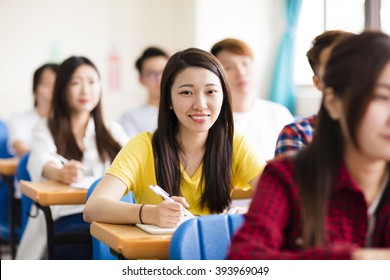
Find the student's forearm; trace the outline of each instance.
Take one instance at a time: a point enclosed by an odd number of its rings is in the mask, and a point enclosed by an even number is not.
[[[17,156],[21,156],[26,153],[30,151],[30,147],[26,145],[23,141],[15,141],[12,146],[15,151]]]
[[[54,163],[48,162],[44,167],[42,172],[42,176],[47,179],[51,180],[60,181],[60,174],[61,168],[58,168]]]
[[[89,222],[95,221],[111,223],[118,224],[133,224],[140,223],[140,212],[141,204],[134,204],[102,198],[95,198],[94,200],[86,204],[84,211],[84,219]],[[154,211],[155,205],[144,205],[141,214],[141,218],[143,223],[152,224],[156,224]]]

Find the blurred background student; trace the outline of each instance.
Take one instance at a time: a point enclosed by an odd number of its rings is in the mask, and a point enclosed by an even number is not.
[[[228,38],[214,44],[210,52],[217,57],[223,66],[227,75],[228,83],[232,93],[232,105],[235,128],[249,138],[255,146],[258,152],[265,160],[271,160],[274,156],[275,144],[280,131],[286,125],[294,121],[293,117],[287,108],[277,103],[257,98],[255,90],[256,74],[253,51],[245,42],[232,38]]]
[[[311,116],[302,118],[290,124],[286,125],[280,133],[276,144],[275,157],[278,157],[293,153],[306,147],[312,140],[317,122],[317,114]],[[322,91],[323,87],[322,82],[322,77],[325,65],[325,61],[327,60],[331,50],[332,45],[339,39],[352,34],[352,33],[339,30],[329,30],[315,37],[312,43],[312,46],[306,55],[313,72],[313,78],[312,76],[313,83],[318,90]]]
[[[65,184],[69,184],[80,181],[85,176],[102,176],[122,146],[126,143],[128,138],[122,127],[118,124],[104,121],[103,117],[101,99],[102,92],[100,76],[96,67],[90,60],[84,57],[72,56],[64,61],[59,67],[52,104],[52,112],[48,119],[41,120],[37,125],[34,131],[32,148],[27,168],[33,182],[38,182],[44,180],[54,180]],[[42,211],[37,209],[33,206],[32,213],[37,213],[34,217],[30,217],[20,243],[17,253],[17,259],[40,259],[45,258],[47,240],[45,219]],[[53,221],[63,216],[83,212],[84,205],[70,205],[68,206],[51,206]]]
[[[29,152],[31,148],[33,129],[34,127],[41,118],[47,118],[49,114],[58,66],[57,64],[48,63],[41,66],[34,72],[33,79],[34,110],[14,115],[8,122],[9,136],[9,145],[10,149],[16,156],[20,156],[27,152]]]
[[[323,88],[323,100],[318,115],[318,122],[313,140],[307,147],[295,155],[274,160],[268,163],[261,177],[244,224],[233,239],[230,254],[230,259],[390,259],[390,183],[389,179],[390,155],[390,36],[379,32],[365,32],[359,35],[350,35],[340,40],[332,49],[322,78]]]
[[[160,90],[161,76],[165,66],[170,56],[162,49],[155,47],[150,47],[145,49],[141,56],[137,59],[135,66],[139,74],[139,82],[146,88],[148,96],[147,103],[134,109],[128,111],[123,114],[120,120],[121,125],[124,127],[127,133],[130,138],[141,132],[148,131],[153,132],[157,127],[158,108],[160,100]]]
[[[158,129],[153,133],[140,133],[123,148],[102,180],[98,185],[87,202],[84,212],[84,219],[88,221],[97,221],[121,224],[143,223],[157,225],[161,227],[173,227],[177,225],[184,209],[187,208],[192,214],[202,215],[221,213],[227,209],[231,202],[231,194],[234,188],[246,189],[255,187],[265,163],[247,143],[245,137],[234,132],[233,118],[230,103],[229,91],[222,66],[214,56],[203,50],[192,48],[174,54],[167,63],[162,76],[161,91],[161,99],[158,118]],[[170,194],[175,202],[165,201],[150,190],[148,186],[157,184]],[[137,204],[124,203],[119,201],[123,194],[133,190]]]

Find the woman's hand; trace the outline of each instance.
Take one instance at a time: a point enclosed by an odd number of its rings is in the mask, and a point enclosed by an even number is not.
[[[165,200],[164,201],[160,203],[157,207],[156,224],[161,227],[166,228],[176,227],[180,221],[181,217],[182,217],[184,208],[182,204],[177,202],[172,202]]]
[[[145,216],[142,217],[144,223],[154,224],[163,228],[167,228],[176,227],[181,220],[182,216],[184,215],[183,211],[185,208],[183,207],[189,207],[189,205],[185,199],[186,198],[173,196],[174,197],[170,197],[175,201],[173,202],[166,200],[157,205],[153,206],[146,205],[144,208],[145,210]]]
[[[375,248],[370,249],[366,248],[368,249],[359,249],[355,250],[352,254],[352,259],[357,260],[390,260],[390,249],[373,249]]]
[[[63,168],[59,170],[58,177],[58,181],[59,181],[65,184],[69,184],[80,181],[83,178],[84,174],[84,166],[80,161],[72,160],[67,163],[64,164]]]

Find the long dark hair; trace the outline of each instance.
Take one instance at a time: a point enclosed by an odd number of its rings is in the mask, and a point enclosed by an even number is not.
[[[83,65],[87,65],[93,67],[100,77],[99,73],[95,65],[88,58],[77,56],[72,56],[64,61],[60,66],[57,75],[51,109],[53,109],[48,119],[49,128],[53,137],[58,153],[69,159],[82,160],[83,156],[83,152],[77,144],[71,128],[70,113],[71,111],[68,103],[67,94],[67,88],[73,74],[77,68]],[[102,108],[100,99],[96,107],[92,110],[91,115],[95,123],[95,128],[97,148],[102,162],[108,159],[112,161],[121,148],[120,144],[116,141],[114,139],[104,124]]]
[[[158,120],[158,127],[155,133],[152,141],[157,182],[162,187],[168,192],[173,195],[180,195],[180,186],[181,178],[179,152],[181,148],[176,139],[176,135],[178,130],[178,120],[173,110],[171,110],[171,88],[178,74],[187,68],[192,67],[198,67],[206,69],[214,73],[220,80],[223,92],[223,101],[220,113],[214,125],[210,128],[206,142],[206,147],[203,162],[202,178],[201,182],[205,182],[205,187],[202,193],[200,204],[202,208],[207,205],[212,213],[220,213],[228,206],[231,200],[230,195],[232,187],[231,176],[232,178],[232,152],[233,132],[234,128],[232,112],[230,104],[230,92],[226,80],[223,68],[217,59],[211,54],[205,51],[195,48],[191,48],[175,54],[170,58],[163,72],[161,84],[161,96]]]
[[[390,36],[380,32],[364,32],[359,35],[351,35],[341,39],[333,48],[326,66],[323,79],[325,91],[331,89],[342,101],[348,132],[354,145],[359,148],[356,132],[372,98],[376,83],[385,66],[390,62]],[[326,238],[325,225],[329,197],[339,168],[344,156],[344,141],[339,122],[332,119],[322,102],[318,116],[318,122],[313,142],[297,156],[295,173],[298,181],[300,201],[302,207],[303,241],[304,247],[322,246]]]

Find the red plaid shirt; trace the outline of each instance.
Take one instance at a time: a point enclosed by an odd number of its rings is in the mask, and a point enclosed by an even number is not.
[[[352,250],[358,247],[364,247],[368,228],[367,205],[363,194],[351,178],[347,169],[344,164],[340,167],[334,188],[331,194],[328,210],[326,227],[327,235],[324,247],[302,250],[300,246],[301,240],[301,221],[297,182],[294,180],[291,159],[286,158],[272,161],[267,165],[260,180],[249,210],[245,217],[245,223],[233,239],[229,259],[350,259]],[[376,212],[376,222],[373,237],[373,247],[390,247],[390,185],[388,183]]]

